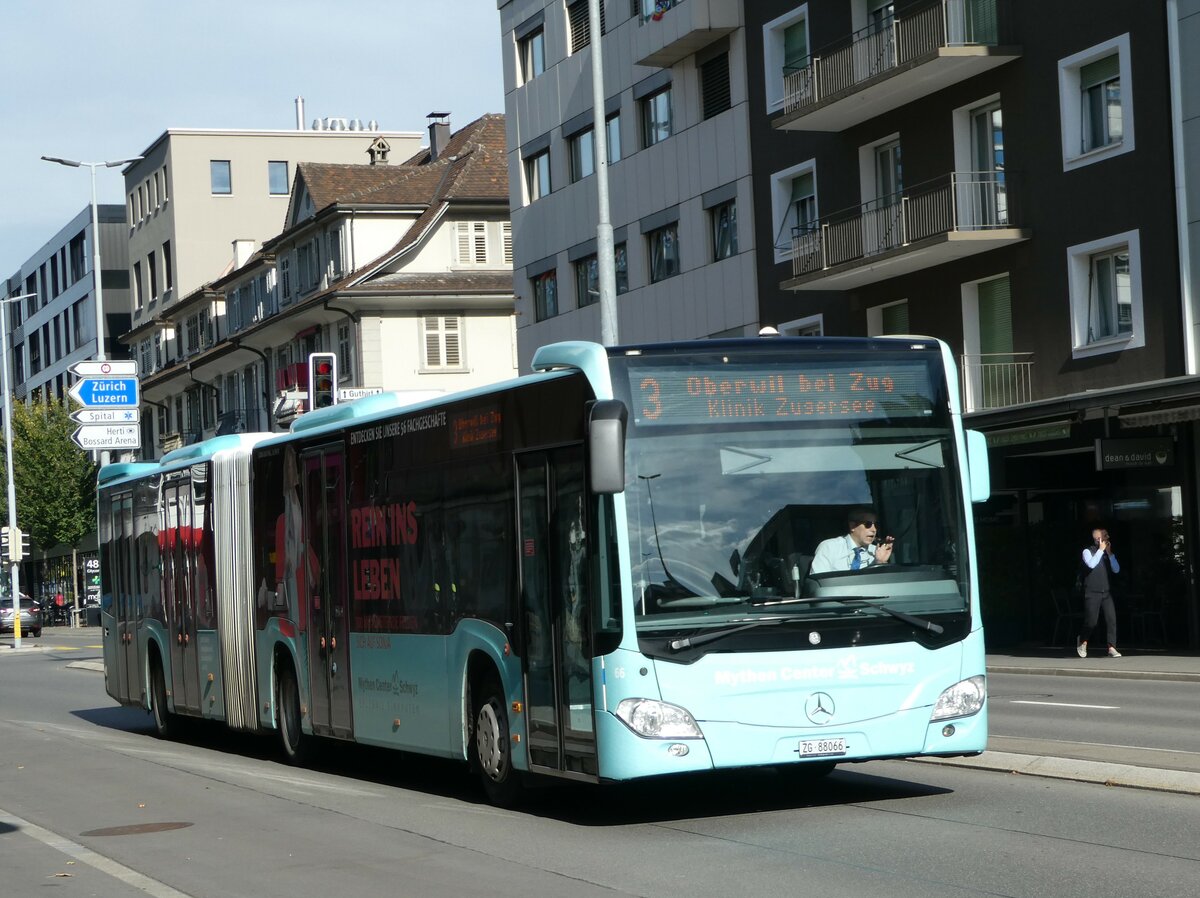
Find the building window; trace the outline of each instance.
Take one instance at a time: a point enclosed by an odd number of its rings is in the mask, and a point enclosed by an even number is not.
[[[591,43],[589,9],[589,0],[575,0],[567,4],[568,30],[572,54],[578,53]],[[601,0],[599,5],[601,34],[606,33],[605,12],[605,3]]]
[[[782,261],[792,256],[793,246],[799,243],[803,253],[805,241],[816,241],[818,236],[817,201],[815,190],[815,174],[813,162],[809,161],[771,175],[771,193],[774,236],[775,261]]]
[[[548,148],[526,159],[525,164],[526,183],[529,203],[551,193],[550,155]]]
[[[354,341],[352,335],[352,330],[350,322],[342,322],[337,325],[337,348],[339,363],[339,377],[343,380],[352,378],[355,366],[354,361]]]
[[[1140,268],[1140,242],[1137,230],[1068,248],[1069,280],[1073,323],[1073,356],[1077,358],[1138,347],[1145,345]]]
[[[429,369],[462,369],[464,365],[461,341],[461,326],[462,320],[460,316],[425,316],[423,320],[424,340],[424,368]]]
[[[671,98],[671,88],[669,85],[641,99],[643,135],[642,147],[647,148],[663,141],[670,137],[672,133]]]
[[[578,307],[583,307],[598,302],[599,298],[598,259],[596,255],[591,255],[573,263]]]
[[[289,191],[288,166],[287,161],[268,161],[269,195],[287,195]]]
[[[619,161],[622,157],[621,150],[621,139],[620,116],[618,112],[606,117],[606,157],[609,165]]]
[[[649,232],[647,236],[650,261],[649,274],[651,283],[656,283],[679,274],[680,270],[678,243],[678,223],[673,223]]]
[[[804,73],[810,62],[808,50],[808,27],[805,9],[801,7],[763,25],[764,72],[767,109],[770,113],[783,108],[785,94],[804,90]]]
[[[200,348],[200,324],[198,315],[193,315],[187,319],[184,326],[185,346],[185,354],[190,355],[197,353]]]
[[[141,310],[144,306],[144,299],[142,281],[142,266],[140,261],[133,263],[133,276],[131,285],[133,292],[134,306],[135,310]]]
[[[455,233],[457,260],[458,264],[466,266],[479,265],[484,265],[488,262],[487,239],[487,223],[482,221],[470,222],[459,221],[455,223]]]
[[[572,183],[576,182],[593,174],[595,170],[595,158],[594,135],[593,129],[589,128],[569,138],[570,179]]]
[[[518,51],[521,67],[522,83],[528,82],[545,70],[545,43],[544,30],[540,27],[518,40]]]
[[[147,257],[147,268],[149,287],[149,297],[152,302],[158,298],[158,274],[156,254],[152,250]]]
[[[712,237],[712,250],[714,262],[735,256],[738,252],[737,239],[737,217],[735,201],[728,201],[712,208],[710,214]]]
[[[73,342],[76,347],[82,346],[90,335],[85,324],[85,301],[82,299],[77,301],[72,305],[71,312],[71,319],[73,338]]]
[[[161,247],[161,251],[163,267],[164,292],[169,292],[173,287],[172,259],[171,246],[170,241],[165,241]]]
[[[730,78],[728,53],[722,53],[700,65],[702,113],[704,119],[709,119],[731,108]]]
[[[231,163],[227,160],[211,160],[210,167],[211,193],[215,195],[228,195],[232,193],[231,178]]]
[[[1134,150],[1133,92],[1132,88],[1129,34],[1125,34],[1059,61],[1059,82],[1064,171]]]
[[[85,255],[85,232],[81,232],[70,241],[69,250],[71,284],[83,278],[87,270]]]
[[[558,310],[556,273],[552,270],[547,272],[532,279],[535,313],[535,320],[540,321],[557,316]]]
[[[868,309],[867,331],[869,336],[876,336],[909,333],[908,300],[899,301]]]
[[[615,294],[620,295],[629,291],[627,245],[623,242],[615,245],[614,250],[615,280]]]
[[[33,331],[28,336],[26,341],[28,350],[31,374],[36,374],[42,369],[42,359],[40,335],[38,331]]]
[[[292,295],[290,265],[290,254],[284,253],[278,257],[277,264],[277,269],[283,305],[289,303]]]

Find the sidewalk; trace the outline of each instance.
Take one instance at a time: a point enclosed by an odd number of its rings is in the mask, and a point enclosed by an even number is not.
[[[1044,777],[1195,795],[1200,795],[1200,753],[1154,751],[1133,746],[1114,746],[990,736],[988,750],[974,758],[920,759],[920,763],[936,763]],[[1080,676],[1200,682],[1200,654],[1173,654],[1157,651],[1123,650],[1123,658],[1110,658],[1100,650],[1090,652],[1088,658],[1079,658],[1072,648],[1025,648],[987,654],[986,662],[988,674],[1029,674],[1045,676]]]

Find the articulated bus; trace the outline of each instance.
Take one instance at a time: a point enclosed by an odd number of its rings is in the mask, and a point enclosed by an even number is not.
[[[986,683],[971,505],[988,497],[987,451],[980,434],[963,430],[957,379],[948,347],[928,337],[866,339],[768,338],[606,348],[583,342],[553,344],[536,352],[533,374],[489,387],[406,405],[387,392],[305,414],[286,433],[222,436],[168,453],[159,462],[108,465],[100,472],[98,501],[106,689],[117,702],[146,708],[163,737],[183,718],[207,718],[239,730],[277,733],[286,760],[300,762],[317,737],[460,759],[477,772],[491,801],[510,804],[531,775],[597,782],[767,765],[804,780],[848,761],[979,754],[986,743]],[[846,534],[849,508],[874,508],[880,534],[894,538],[890,561],[848,571],[814,570],[811,561],[821,540]]]

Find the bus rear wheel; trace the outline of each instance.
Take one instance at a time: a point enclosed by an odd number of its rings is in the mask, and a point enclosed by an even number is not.
[[[278,673],[276,680],[276,722],[284,756],[287,762],[294,765],[304,764],[309,754],[310,741],[303,732],[299,689],[295,674],[290,665],[282,668]]]
[[[176,728],[174,716],[168,709],[167,696],[164,673],[160,661],[156,658],[151,664],[150,687],[151,710],[154,722],[156,736],[161,739],[167,739],[173,736]]]
[[[473,765],[479,773],[483,787],[491,803],[503,807],[515,805],[520,799],[522,788],[519,772],[513,769],[508,718],[505,700],[498,681],[489,678],[482,685],[475,702],[472,745]]]

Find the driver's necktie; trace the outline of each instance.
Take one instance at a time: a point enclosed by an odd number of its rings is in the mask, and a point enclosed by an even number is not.
[[[863,565],[863,559],[864,547],[856,547],[854,551],[854,557],[851,563],[851,570],[859,570]]]

